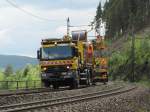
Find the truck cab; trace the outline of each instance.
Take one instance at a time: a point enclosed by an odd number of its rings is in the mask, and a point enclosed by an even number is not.
[[[58,88],[60,86],[64,86],[69,85],[72,83],[74,84],[70,85],[73,87],[71,88],[76,88],[74,87],[78,85],[74,83],[77,83],[78,71],[77,72],[78,68],[78,49],[75,44],[70,41],[58,40],[43,40],[41,46],[40,51],[38,51],[38,58],[40,62],[41,70],[41,80],[43,83],[45,87],[49,87],[51,84],[55,89]]]
[[[84,61],[84,42],[79,39],[83,37],[83,36],[87,37],[83,34],[85,32],[73,32],[73,34],[72,38],[66,36],[62,39],[46,39],[42,40],[40,50],[38,50],[37,55],[38,60],[39,58],[39,62],[41,69],[41,80],[45,88],[46,87],[50,87],[50,85],[52,85],[54,89],[58,89],[61,86],[70,86],[71,89],[77,88],[79,84],[88,84],[90,72],[86,69]],[[82,35],[79,34],[81,33]]]

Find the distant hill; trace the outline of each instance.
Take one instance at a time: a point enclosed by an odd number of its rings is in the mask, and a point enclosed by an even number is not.
[[[14,70],[20,69],[24,67],[28,64],[30,64],[34,65],[38,64],[38,60],[35,58],[28,57],[24,56],[8,55],[0,55],[0,68],[4,69],[8,64],[9,66],[9,64],[13,66]]]

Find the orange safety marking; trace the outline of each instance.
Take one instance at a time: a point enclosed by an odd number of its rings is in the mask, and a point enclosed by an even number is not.
[[[51,61],[53,62],[49,61],[42,61],[40,64],[44,66],[45,64],[45,66],[48,65],[62,65],[69,64],[73,64],[73,61],[67,60],[65,61]]]

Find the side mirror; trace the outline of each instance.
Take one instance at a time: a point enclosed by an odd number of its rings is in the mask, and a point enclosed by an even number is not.
[[[41,58],[41,54],[39,49],[37,52],[37,59],[40,59]]]
[[[76,47],[75,49],[75,56],[78,57],[79,55],[78,49]]]

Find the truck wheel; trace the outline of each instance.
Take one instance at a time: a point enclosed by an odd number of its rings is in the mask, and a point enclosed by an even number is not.
[[[50,87],[50,83],[47,81],[43,81],[43,83],[44,87],[49,88]]]
[[[89,79],[87,78],[85,82],[85,85],[88,86],[89,84]]]
[[[88,76],[87,81],[88,79],[88,84],[86,85],[91,86],[92,84],[92,83],[90,71],[88,71]]]
[[[78,81],[75,80],[75,82],[74,80],[70,86],[70,89],[77,89],[79,85]]]
[[[57,84],[53,84],[53,89],[59,89],[59,85]]]
[[[91,86],[92,84],[91,80],[92,79],[88,78],[88,86]]]
[[[94,86],[97,84],[94,82],[91,84]]]
[[[103,84],[106,85],[108,84],[104,81]]]
[[[75,81],[75,89],[78,89],[79,85],[79,81]]]

